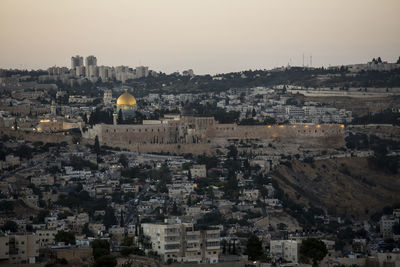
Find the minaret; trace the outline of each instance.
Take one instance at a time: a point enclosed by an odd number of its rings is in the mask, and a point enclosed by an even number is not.
[[[117,124],[117,118],[118,116],[116,112],[114,112],[113,115],[113,125],[116,126]]]
[[[56,117],[56,105],[54,101],[52,101],[51,108],[51,115],[55,117]]]

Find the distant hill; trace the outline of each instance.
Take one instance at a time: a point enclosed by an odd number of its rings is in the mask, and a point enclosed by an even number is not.
[[[392,205],[400,202],[400,174],[390,174],[380,171],[371,168],[367,158],[347,158],[343,159],[332,159],[316,161],[311,163],[306,163],[298,161],[294,161],[290,164],[280,166],[271,176],[277,181],[280,186],[292,201],[307,206],[311,205],[327,209],[330,214],[334,214],[358,218],[369,218],[374,212],[379,211],[385,206]]]

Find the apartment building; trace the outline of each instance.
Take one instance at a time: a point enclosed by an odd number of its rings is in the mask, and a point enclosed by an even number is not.
[[[5,259],[8,247],[8,256],[9,263],[17,264],[30,263],[35,263],[36,259],[39,255],[40,240],[38,236],[33,234],[21,233],[22,234],[14,234],[7,236],[0,237],[0,257]],[[8,237],[8,243],[6,240]]]
[[[55,230],[38,230],[37,229],[36,234],[39,238],[39,242],[40,248],[43,248],[48,246],[49,245],[54,244],[55,240],[55,236],[57,233],[57,231]]]
[[[204,165],[193,165],[191,169],[190,168],[190,173],[193,178],[202,178],[207,177],[206,166]]]
[[[239,198],[240,200],[249,201],[255,201],[259,199],[260,195],[259,190],[257,189],[243,189]]]
[[[394,217],[394,216],[385,215],[381,217],[380,224],[380,233],[382,234],[383,238],[389,238],[393,237],[393,226],[397,223],[399,223],[399,218]]]
[[[173,183],[175,184],[168,185],[168,193],[171,198],[186,198],[193,192],[195,187],[193,183]]]
[[[54,176],[50,175],[45,175],[43,176],[31,177],[31,183],[35,185],[35,186],[50,185],[54,185]]]
[[[205,263],[217,263],[220,251],[220,229],[208,230],[195,230],[192,223],[167,223],[150,224],[142,224],[144,235],[150,237],[152,248],[155,251],[161,256],[164,262],[171,261],[182,262]]]
[[[282,259],[283,260],[288,261],[286,262],[298,263],[299,255],[299,250],[301,242],[302,241],[292,240],[271,240],[270,243],[270,252],[272,257],[276,260]]]
[[[0,261],[7,260],[9,259],[9,236],[7,235],[0,235]]]

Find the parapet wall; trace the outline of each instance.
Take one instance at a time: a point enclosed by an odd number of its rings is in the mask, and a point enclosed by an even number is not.
[[[25,140],[31,142],[55,143],[59,143],[63,142],[72,143],[72,136],[67,136],[60,133],[36,133],[32,132],[16,131],[9,128],[0,128],[0,136],[4,136],[5,135],[19,139]]]
[[[186,153],[199,154],[205,153],[208,154],[214,150],[210,147],[219,139],[251,139],[268,140],[273,139],[283,142],[313,147],[341,147],[344,143],[344,126],[335,124],[326,124],[316,125],[306,124],[284,125],[268,125],[246,126],[234,124],[219,124],[208,118],[204,120],[192,120],[186,118],[181,121],[174,121],[171,123],[149,125],[109,125],[101,124],[93,126],[93,128],[82,134],[84,138],[91,140],[98,136],[101,145],[113,147],[125,148],[134,151],[146,153],[157,153],[164,152],[180,154]]]
[[[216,138],[226,138],[249,139],[265,139],[276,138],[292,140],[294,138],[302,138],[325,137],[344,137],[344,126],[335,124],[323,124],[319,125],[301,124],[287,125],[245,126],[233,124],[216,124]]]
[[[143,153],[157,153],[182,154],[188,154],[190,153],[195,155],[208,154],[212,154],[213,152],[210,144],[139,144],[135,145],[129,145],[122,147],[136,152]]]

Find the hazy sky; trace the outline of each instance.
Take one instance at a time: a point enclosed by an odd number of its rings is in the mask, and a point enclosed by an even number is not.
[[[374,57],[381,56],[383,60],[394,61],[400,56],[400,0],[195,0],[20,0],[0,0],[0,68],[46,68],[50,66],[70,66],[70,56],[78,54],[84,56],[93,54],[98,57],[98,65],[122,65],[135,66],[142,64],[158,71],[170,72],[192,68],[197,74],[210,73],[217,73],[250,69],[270,68],[285,65],[291,61],[292,65],[301,65],[304,52],[306,65],[312,53],[313,66],[345,64],[366,62]]]

